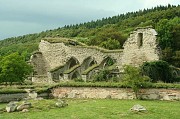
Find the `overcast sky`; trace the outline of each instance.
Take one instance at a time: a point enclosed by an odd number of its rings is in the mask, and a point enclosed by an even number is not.
[[[26,34],[39,32],[64,26],[64,25],[73,24],[99,19],[124,13],[146,8],[150,8],[154,7],[158,5],[165,5],[169,4],[176,5],[180,4],[180,0],[0,0],[0,38],[1,40],[5,38],[17,36]]]

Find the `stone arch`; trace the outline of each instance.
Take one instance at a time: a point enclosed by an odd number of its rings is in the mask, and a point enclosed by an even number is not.
[[[60,80],[64,79],[64,75],[61,71],[61,73],[59,73],[59,80]]]
[[[109,56],[108,56],[104,58],[100,65],[100,67],[104,68],[109,66],[113,66],[111,65],[115,64],[115,60],[113,59]]]
[[[74,66],[79,64],[79,62],[75,57],[71,57],[68,61],[66,67],[67,65],[67,69],[69,69],[73,67],[74,67]]]
[[[70,78],[71,79],[81,78],[81,76],[79,72],[77,71],[75,71]]]
[[[82,70],[85,70],[90,67],[94,65],[95,64],[97,64],[97,61],[95,60],[96,59],[90,56],[88,57],[87,58],[83,60],[83,62],[81,66]]]

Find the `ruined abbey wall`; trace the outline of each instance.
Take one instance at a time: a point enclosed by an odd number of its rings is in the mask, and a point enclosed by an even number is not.
[[[122,59],[122,66],[125,65],[131,65],[138,66],[142,64],[144,62],[148,61],[152,61],[159,60],[159,50],[157,44],[156,37],[157,33],[154,29],[148,28],[140,29],[138,29],[130,34],[130,36],[124,44],[124,46],[123,55],[121,59]]]
[[[66,43],[71,41],[69,40],[60,40],[63,42],[48,42],[50,41],[44,39],[42,40],[41,41],[39,45],[39,49],[38,53],[33,54],[31,61],[36,71],[36,75],[47,75],[50,79],[54,79],[58,80],[67,78],[71,78],[76,77],[74,78],[91,77],[89,76],[84,76],[84,74],[87,75],[93,75],[93,72],[98,69],[102,69],[106,64],[106,60],[108,56],[110,58],[115,62],[116,68],[120,71],[118,72],[123,72],[123,66],[126,65],[131,65],[138,66],[142,64],[147,61],[152,61],[159,60],[159,51],[156,40],[156,36],[157,34],[155,30],[151,28],[140,28],[131,33],[129,38],[128,38],[124,44],[124,49],[114,50],[107,50],[100,48],[91,46],[72,44],[68,44]],[[84,73],[88,68],[91,69],[95,63],[98,67],[86,74]],[[57,38],[57,39],[61,39],[62,38]]]
[[[92,56],[97,63],[98,64],[100,64],[106,56],[109,56],[116,60],[116,61],[119,65],[121,64],[121,60],[120,57],[122,56],[122,52],[121,50],[114,52],[104,52],[100,51],[97,49],[92,47],[78,46],[65,46],[65,44],[63,43],[50,43],[46,41],[42,40],[40,43],[39,47],[39,51],[42,52],[43,55],[45,59],[47,64],[49,64],[48,68],[51,69],[55,68],[59,66],[63,65],[72,57],[76,58],[78,60],[79,64],[82,64],[85,59],[91,56],[91,58]]]

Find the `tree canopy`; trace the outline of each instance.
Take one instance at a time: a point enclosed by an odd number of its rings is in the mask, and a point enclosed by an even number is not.
[[[24,57],[20,56],[18,53],[14,53],[9,55],[8,55],[4,57],[0,60],[0,80],[1,84],[3,82],[7,82],[5,83],[10,82],[12,84],[14,82],[23,82],[27,76],[28,75],[32,72],[32,67],[25,62]]]

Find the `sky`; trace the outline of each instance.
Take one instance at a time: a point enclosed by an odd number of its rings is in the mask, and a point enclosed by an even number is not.
[[[0,0],[0,40],[11,37],[14,37],[22,35],[44,31],[61,27],[65,25],[81,23],[90,21],[100,19],[104,17],[114,16],[120,14],[135,11],[146,8],[150,8],[154,7],[158,5],[165,5],[169,4],[176,5],[180,4],[180,0]]]

